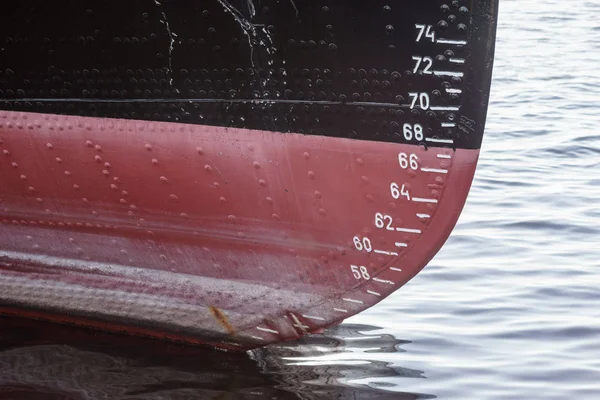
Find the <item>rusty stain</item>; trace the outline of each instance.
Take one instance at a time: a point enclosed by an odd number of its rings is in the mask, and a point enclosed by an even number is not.
[[[213,306],[209,306],[209,309],[211,313],[217,322],[223,327],[225,331],[231,335],[235,335],[235,330],[229,321],[227,317],[223,312],[223,311],[218,308]]]

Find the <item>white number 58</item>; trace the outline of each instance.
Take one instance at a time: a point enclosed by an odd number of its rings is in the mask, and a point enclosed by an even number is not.
[[[370,276],[366,267],[365,266],[361,266],[351,265],[351,270],[354,276],[357,280],[362,278],[366,280],[370,280]]]

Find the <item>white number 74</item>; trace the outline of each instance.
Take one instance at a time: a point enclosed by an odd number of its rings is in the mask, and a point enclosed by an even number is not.
[[[424,32],[425,34],[425,38],[427,38],[431,39],[431,43],[435,41],[435,31],[432,30],[432,25],[416,24],[415,25],[415,26],[418,30],[418,34],[415,42],[419,42],[423,36]]]

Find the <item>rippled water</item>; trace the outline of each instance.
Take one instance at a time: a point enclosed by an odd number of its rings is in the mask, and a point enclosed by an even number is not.
[[[248,355],[228,355],[140,339],[131,339],[0,318],[0,399],[40,399],[401,399],[436,398],[451,399],[599,399],[600,395],[600,204],[600,45],[600,3],[589,1],[502,0],[491,102],[481,158],[471,194],[458,225],[445,247],[419,276],[385,301],[322,336],[311,337],[299,342],[257,350]]]

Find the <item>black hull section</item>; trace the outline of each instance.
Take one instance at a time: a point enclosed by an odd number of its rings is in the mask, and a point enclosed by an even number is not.
[[[421,124],[426,137],[436,137],[441,141],[421,141],[424,145],[476,149],[481,145],[491,78],[498,0],[411,1],[393,5],[387,1],[337,0],[317,1],[271,0],[190,0],[72,1],[24,0],[5,4],[0,19],[0,107],[5,110],[176,122],[321,135],[413,144],[420,138],[404,133],[405,124]]]

